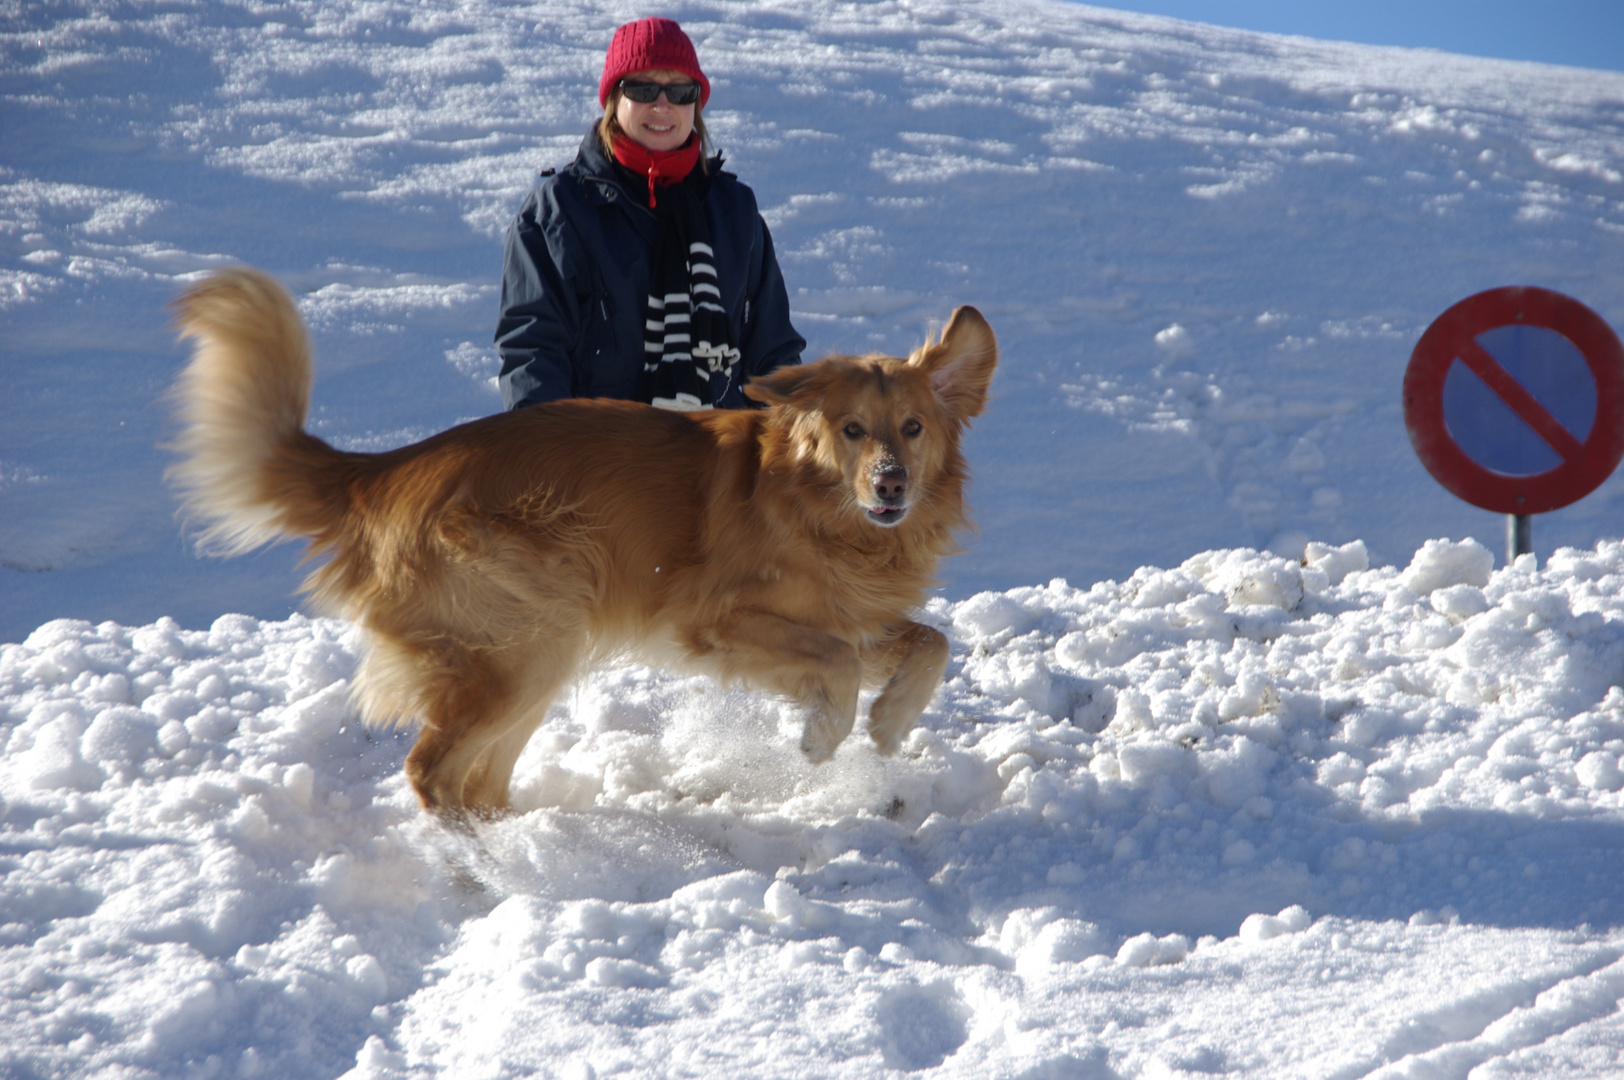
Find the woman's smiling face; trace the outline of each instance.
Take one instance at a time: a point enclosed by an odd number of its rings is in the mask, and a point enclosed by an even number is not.
[[[634,141],[650,151],[672,151],[684,145],[694,130],[695,104],[672,105],[663,93],[653,102],[645,104],[633,101],[622,92],[616,107],[615,118],[622,131]],[[673,70],[656,69],[638,72],[626,77],[628,81],[674,85],[687,84],[693,81],[689,76]]]

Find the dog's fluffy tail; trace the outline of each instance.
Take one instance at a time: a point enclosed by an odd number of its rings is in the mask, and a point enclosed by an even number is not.
[[[247,267],[216,273],[187,292],[175,304],[180,334],[195,341],[195,351],[172,392],[181,429],[172,446],[181,456],[168,475],[179,490],[188,516],[206,525],[200,538],[204,548],[224,554],[238,554],[280,539],[328,534],[343,512],[346,485],[353,469],[343,467],[363,456],[342,453],[304,432],[313,372],[309,342],[297,310],[285,290],[269,276]]]

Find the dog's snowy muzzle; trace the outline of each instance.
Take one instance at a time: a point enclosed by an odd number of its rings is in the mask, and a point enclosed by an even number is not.
[[[870,481],[876,501],[874,505],[865,505],[864,509],[870,521],[883,527],[892,527],[901,522],[908,512],[907,497],[909,486],[907,471],[888,453],[870,475]]]

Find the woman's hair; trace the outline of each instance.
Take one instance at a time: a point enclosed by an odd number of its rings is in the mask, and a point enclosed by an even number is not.
[[[611,90],[604,106],[604,112],[596,126],[597,137],[604,154],[614,161],[613,141],[615,136],[624,134],[616,118],[618,108],[623,92],[617,84]],[[701,152],[699,162],[701,170],[708,172],[708,161],[713,152],[713,147],[703,120],[701,103],[695,102],[693,106],[694,110],[693,130],[700,140]]]

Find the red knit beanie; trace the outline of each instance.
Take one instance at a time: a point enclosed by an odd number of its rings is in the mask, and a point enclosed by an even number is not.
[[[676,22],[666,18],[652,17],[624,24],[616,30],[607,54],[600,84],[600,106],[606,106],[610,93],[621,79],[639,72],[655,69],[673,70],[689,76],[701,87],[700,106],[708,102],[710,84],[700,68],[692,42]]]

